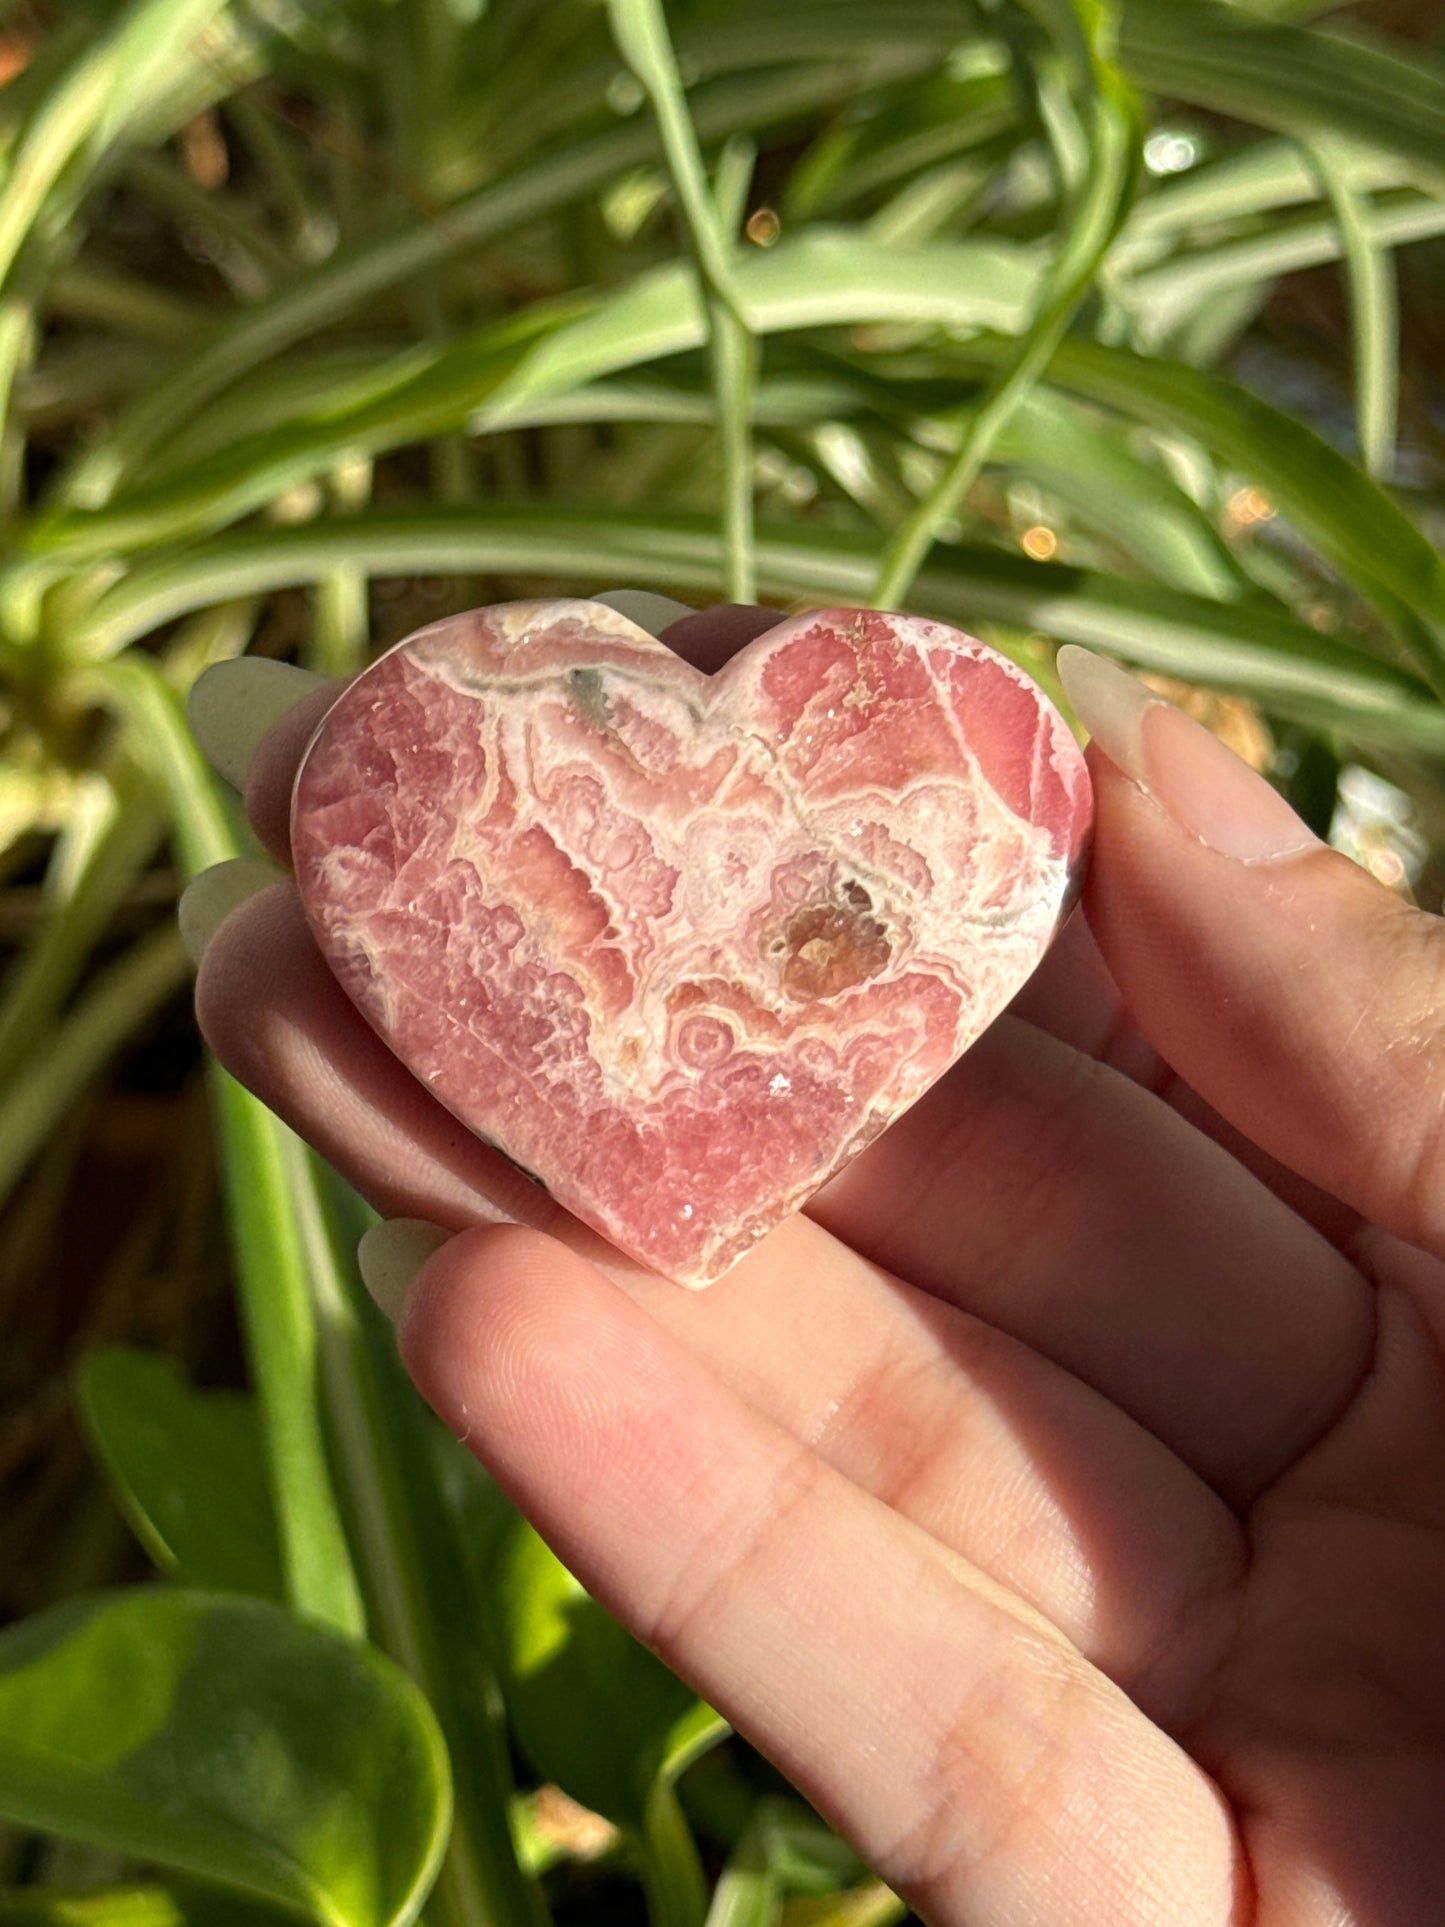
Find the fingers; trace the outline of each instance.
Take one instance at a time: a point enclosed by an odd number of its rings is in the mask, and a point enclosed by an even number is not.
[[[714,1292],[688,1294],[626,1260],[560,1209],[512,1165],[460,1128],[372,1035],[321,964],[292,891],[272,888],[232,913],[206,950],[197,988],[202,1027],[219,1058],[389,1217],[424,1218],[451,1229],[509,1218],[550,1231],[597,1264],[747,1400],[841,1469],[1046,1612],[1087,1655],[1158,1713],[1179,1713],[1203,1649],[1218,1638],[1243,1552],[1234,1518],[1177,1458],[1094,1391],[999,1332],[880,1273],[804,1218],[780,1228]]]
[[[287,883],[264,889],[230,910],[204,947],[196,984],[196,1013],[207,1043],[227,1069],[303,1135],[385,1216],[419,1216],[457,1230],[477,1223],[509,1218],[550,1228],[569,1218],[518,1167],[485,1146],[446,1112],[379,1041],[335,983],[314,943],[293,887]]]
[[[930,1918],[978,1923],[1062,1918],[1220,1924],[1234,1915],[1236,1840],[1216,1790],[1036,1613],[825,1464],[794,1437],[746,1405],[585,1262],[534,1233],[501,1229],[457,1239],[427,1264],[403,1314],[401,1348],[425,1396],[486,1463],[590,1590],[776,1761],[883,1876]]]
[[[910,1112],[812,1202],[812,1215],[871,1258],[1021,1339],[1101,1391],[1179,1453],[1235,1505],[1244,1506],[1322,1434],[1351,1396],[1368,1364],[1373,1329],[1371,1292],[1354,1266],[1237,1162],[1151,1093],[1016,1019],[1004,1018]]]
[[[1317,842],[1270,787],[1189,719],[1098,658],[1077,681],[1078,652],[1065,651],[1060,664],[1073,667],[1072,694],[1095,733],[1091,762],[1097,798],[1096,856],[1085,895],[1089,919],[1122,994],[1164,1056],[1210,1105],[1272,1156],[1409,1241],[1445,1254],[1445,925],[1397,900],[1353,863]]]

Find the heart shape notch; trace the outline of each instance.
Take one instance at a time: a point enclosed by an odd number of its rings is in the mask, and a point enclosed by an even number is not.
[[[291,826],[298,889],[334,975],[385,1043],[462,1123],[541,1179],[558,1201],[646,1265],[693,1288],[714,1281],[919,1097],[997,1015],[1041,959],[1076,886],[1092,810],[1085,762],[1064,721],[1018,667],[984,645],[936,622],[849,608],[786,618],[708,677],[606,605],[569,600],[505,604],[450,618],[403,640],[347,688],[319,726],[296,778]]]

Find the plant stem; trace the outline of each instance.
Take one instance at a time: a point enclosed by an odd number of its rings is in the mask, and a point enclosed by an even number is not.
[[[1106,11],[1091,0],[1084,10],[1092,22],[1087,70],[1078,83],[1089,95],[1085,112],[1089,157],[1075,205],[1042,290],[1030,325],[1010,348],[970,420],[948,469],[902,526],[887,549],[872,599],[874,607],[895,607],[906,599],[918,572],[945,524],[954,516],[980,472],[1018,403],[1042,374],[1096,276],[1122,221],[1133,191],[1138,149],[1138,119],[1131,93],[1099,49],[1108,39]],[[1063,10],[1074,35],[1084,32],[1072,12]],[[1032,0],[1046,15],[1058,9]]]
[[[695,1841],[683,1813],[670,1777],[658,1777],[648,1795],[643,1842],[644,1878],[651,1927],[702,1927],[707,1911],[707,1882]]]
[[[290,1601],[298,1613],[354,1638],[364,1635],[365,1614],[334,1492],[322,1428],[318,1385],[317,1322],[305,1265],[304,1245],[287,1179],[285,1127],[218,1068],[212,1072],[243,1324],[260,1405]],[[240,853],[218,791],[187,728],[178,699],[154,661],[134,653],[96,673],[96,693],[131,726],[167,797],[183,871],[188,875]],[[184,974],[183,954],[176,950],[177,982]],[[173,930],[164,932],[169,943],[179,945]]]
[[[655,115],[667,167],[684,221],[703,300],[721,463],[727,600],[752,603],[756,595],[751,416],[757,357],[753,335],[735,286],[732,238],[707,179],[660,0],[609,0],[609,16],[617,48],[648,96]],[[725,162],[724,177],[731,187],[736,168]]]
[[[365,1594],[371,1639],[409,1672],[428,1698],[447,1739],[456,1795],[451,1843],[426,1908],[428,1927],[545,1927],[546,1913],[539,1888],[519,1869],[509,1821],[513,1788],[499,1692],[476,1645],[468,1644],[465,1688],[457,1680],[457,1610],[450,1609],[450,1558],[446,1523],[432,1489],[432,1473],[415,1437],[424,1415],[396,1360],[394,1340],[363,1295],[353,1258],[356,1225],[341,1223],[343,1188],[299,1141],[288,1137],[285,1155],[289,1192],[299,1229],[317,1318],[320,1391],[343,1509]],[[346,1218],[361,1217],[359,1202],[348,1192]]]
[[[1319,136],[1305,148],[1333,212],[1338,230],[1351,311],[1351,340],[1354,368],[1356,433],[1362,464],[1373,479],[1388,480],[1393,465],[1398,411],[1399,333],[1395,262],[1392,251],[1377,240],[1370,197],[1350,184],[1346,162],[1328,136]]]

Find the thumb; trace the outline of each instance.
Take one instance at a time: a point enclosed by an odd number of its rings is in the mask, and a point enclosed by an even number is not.
[[[1085,898],[1087,916],[1116,981],[1138,1024],[1167,1061],[1215,1110],[1277,1160],[1405,1239],[1445,1256],[1445,924],[1403,903],[1357,865],[1318,841],[1271,786],[1198,724],[1108,661],[1070,645],[1060,652],[1059,667],[1072,702],[1094,739],[1089,758],[1096,791],[1096,842]]]

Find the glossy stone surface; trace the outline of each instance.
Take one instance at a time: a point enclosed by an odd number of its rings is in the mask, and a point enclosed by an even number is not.
[[[557,601],[503,605],[446,620],[400,643],[347,689],[322,723],[299,772],[292,811],[296,878],[316,936],[336,976],[384,1041],[461,1121],[538,1176],[561,1202],[644,1263],[692,1287],[714,1280],[917,1099],[998,1013],[1040,960],[1069,897],[1087,836],[1091,801],[1082,757],[1065,725],[1027,676],[981,644],[935,622],[849,609],[788,618],[709,678],[603,605]]]

